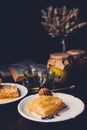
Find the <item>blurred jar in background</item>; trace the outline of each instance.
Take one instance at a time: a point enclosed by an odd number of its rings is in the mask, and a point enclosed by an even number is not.
[[[72,50],[68,50],[66,53],[70,54],[73,58],[73,64],[71,68],[71,81],[75,83],[73,84],[81,84],[82,82],[82,84],[86,82],[87,78],[86,80],[87,74],[87,59],[86,52],[87,51],[78,49],[74,49]]]
[[[47,64],[47,68],[51,71],[55,73],[54,81],[57,83],[65,83],[65,84],[69,82],[70,73],[70,69],[72,62],[72,56],[70,54],[66,53],[52,53],[54,54],[50,54],[50,58],[48,60]]]
[[[29,94],[33,94],[38,92],[39,90],[39,85],[38,78],[35,73],[33,74],[31,74],[30,70],[25,70],[24,72],[24,76],[23,85],[28,88]]]
[[[84,50],[74,49],[72,50],[68,50],[66,53],[70,54],[74,59],[75,60],[77,60],[84,57],[86,53],[86,51]]]

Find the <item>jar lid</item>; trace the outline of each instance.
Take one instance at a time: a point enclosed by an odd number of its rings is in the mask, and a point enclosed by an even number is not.
[[[76,55],[83,55],[87,52],[86,51],[77,49],[78,50],[71,50],[67,51],[67,53],[73,55],[73,56]]]
[[[52,53],[54,54],[50,54],[50,58],[55,59],[62,59],[67,58],[71,55],[67,53]]]

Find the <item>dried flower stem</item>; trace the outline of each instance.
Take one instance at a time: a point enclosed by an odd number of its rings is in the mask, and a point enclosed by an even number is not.
[[[66,52],[66,48],[65,39],[62,39],[62,43],[61,41],[62,45],[62,52],[65,53]]]

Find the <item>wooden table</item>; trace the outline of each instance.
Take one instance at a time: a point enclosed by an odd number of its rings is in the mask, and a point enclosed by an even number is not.
[[[68,93],[73,95],[81,99],[85,104],[85,110],[78,116],[76,118],[65,121],[53,123],[45,123],[37,122],[26,119],[20,115],[17,109],[17,104],[18,106],[19,101],[16,102],[3,105],[0,105],[0,130],[43,130],[48,129],[48,130],[52,129],[53,130],[53,129],[58,130],[58,129],[63,130],[63,129],[68,130],[72,130],[70,129],[74,130],[77,129],[82,130],[82,129],[86,130],[87,128],[87,122],[86,124],[87,118],[87,99],[86,92],[87,82],[85,85],[85,81],[83,85],[83,82],[79,82],[76,87],[75,89],[71,90],[64,90],[60,92],[64,93]],[[77,109],[79,109],[78,107]]]

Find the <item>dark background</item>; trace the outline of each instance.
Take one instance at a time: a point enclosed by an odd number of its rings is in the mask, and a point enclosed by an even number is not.
[[[17,60],[25,59],[27,58],[34,61],[38,63],[47,63],[50,53],[60,52],[61,50],[61,45],[59,41],[59,38],[56,38],[52,39],[48,34],[41,24],[41,9],[51,5],[61,7],[65,5],[69,8],[79,8],[80,17],[82,21],[87,21],[87,7],[86,0],[29,0],[28,2],[24,1],[6,1],[2,3],[0,3],[0,50],[0,63],[4,62],[5,63],[15,62]],[[75,77],[77,76],[78,82],[78,87],[70,93],[80,98],[84,101],[85,105],[85,109],[84,113],[83,113],[74,120],[69,120],[69,121],[57,124],[45,124],[33,123],[26,121],[23,117],[19,118],[14,121],[14,117],[12,117],[11,122],[13,126],[8,126],[13,128],[14,124],[15,125],[14,130],[16,127],[22,130],[28,126],[28,129],[37,130],[38,128],[41,129],[53,129],[63,129],[72,130],[76,129],[83,130],[81,129],[87,130],[87,101],[87,91],[86,93],[87,87],[87,70],[86,73],[86,77],[83,72],[80,78],[85,77],[85,80],[79,80],[78,76],[79,72]],[[72,36],[68,37],[67,44],[68,48],[66,49],[71,49],[71,45],[72,45],[72,49],[82,49],[87,50],[87,26],[85,26],[78,31],[74,34]],[[10,118],[6,117],[6,115],[1,112],[2,114],[1,119],[5,125],[2,126],[6,127],[5,124],[9,122]],[[22,118],[22,122],[21,124],[20,120]],[[2,116],[5,115],[5,118]],[[12,116],[11,113],[10,116]],[[6,109],[7,111],[7,106]],[[17,125],[18,122],[18,127]],[[9,129],[12,130],[14,129]]]
[[[47,32],[43,27],[41,24],[42,19],[41,18],[41,9],[51,5],[59,7],[66,6],[70,9],[71,8],[79,8],[80,19],[83,21],[87,21],[87,10],[86,1],[84,0],[32,0],[28,2],[24,1],[7,1],[0,4],[1,6],[0,23],[1,21],[0,28],[0,33],[1,31],[0,38],[0,62],[13,62],[16,60],[27,58],[28,58],[36,62],[43,63],[47,63],[50,53],[53,53],[61,51],[61,45],[59,41],[59,38],[57,37],[53,39],[49,36]],[[66,49],[71,49],[71,45],[72,45],[72,49],[82,49],[87,50],[87,45],[86,47],[87,41],[87,26],[85,26],[68,38],[67,44],[68,48]]]

